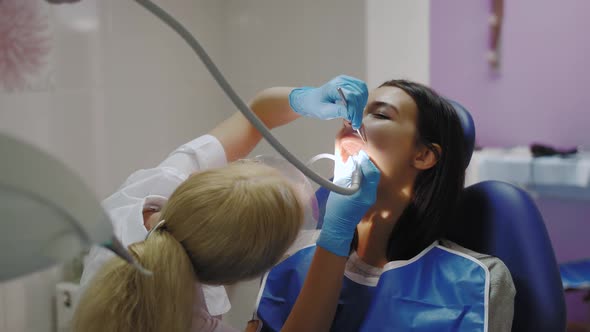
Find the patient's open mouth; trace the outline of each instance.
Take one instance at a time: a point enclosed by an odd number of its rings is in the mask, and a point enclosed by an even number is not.
[[[359,151],[363,149],[365,144],[362,141],[357,135],[352,135],[350,136],[345,136],[340,139],[340,156],[343,162],[347,160],[349,156],[358,155]]]

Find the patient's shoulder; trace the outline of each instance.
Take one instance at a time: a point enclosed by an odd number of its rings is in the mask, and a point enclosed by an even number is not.
[[[477,252],[461,246],[460,245],[449,240],[444,239],[440,241],[441,245],[452,250],[466,254],[476,259],[486,266],[490,274],[490,285],[492,289],[492,293],[496,293],[493,291],[498,291],[507,294],[515,294],[515,289],[510,272],[502,260],[494,256]]]
[[[489,281],[490,283],[488,305],[488,331],[511,331],[514,314],[514,302],[516,291],[510,272],[505,264],[498,258],[487,254],[479,253],[461,246],[449,240],[440,240],[442,246],[468,255],[476,259],[486,266],[489,272]]]

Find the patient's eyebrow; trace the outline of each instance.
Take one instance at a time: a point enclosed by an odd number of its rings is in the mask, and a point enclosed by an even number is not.
[[[394,112],[399,116],[400,113],[398,108],[394,105],[384,101],[374,101],[370,103],[367,108],[368,112],[374,109],[376,109],[380,107],[385,107],[392,110]]]

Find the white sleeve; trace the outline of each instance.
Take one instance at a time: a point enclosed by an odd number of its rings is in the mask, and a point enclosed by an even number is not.
[[[208,135],[204,135],[184,144],[171,153],[168,157],[155,168],[139,170],[130,175],[117,192],[103,202],[107,210],[112,209],[129,199],[137,198],[142,199],[148,196],[160,196],[168,198],[177,187],[193,173],[202,170],[224,166],[227,162],[224,149],[220,142],[214,136]],[[114,206],[109,203],[115,203]]]
[[[209,312],[212,316],[218,316],[222,315],[226,313],[231,309],[231,305],[226,291],[224,286],[217,286],[207,285],[203,284],[202,287],[204,295],[206,305]]]
[[[216,137],[209,135],[204,135],[179,147],[166,158],[158,167],[172,168],[186,177],[195,172],[201,170],[220,167],[227,164],[227,159],[222,145]]]
[[[225,152],[222,145],[214,136],[204,135],[180,146],[155,168],[138,170],[130,176],[117,191],[103,201],[102,205],[111,218],[115,234],[122,242],[126,246],[144,239],[147,233],[143,224],[142,211],[146,197],[168,199],[177,187],[193,173],[207,169],[221,167],[227,164]],[[220,286],[203,286],[207,307],[213,316],[224,314],[230,309],[229,300],[224,288]],[[103,248],[93,248],[85,260],[85,267],[82,280],[85,285],[96,273],[113,255],[107,250]]]
[[[221,320],[219,316],[220,312],[212,312],[208,297],[212,295],[218,296],[220,294],[212,294],[211,291],[217,292],[220,288],[225,295],[225,289],[221,286],[213,286],[201,285],[197,280],[195,283],[195,296],[193,306],[193,319],[191,329],[191,331],[208,332],[237,332],[238,330],[233,328]]]

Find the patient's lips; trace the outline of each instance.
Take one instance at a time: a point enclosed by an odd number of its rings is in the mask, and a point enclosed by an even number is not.
[[[348,155],[356,155],[361,150],[363,146],[362,142],[355,141],[351,140],[343,140],[341,144],[342,149],[345,150]]]
[[[347,160],[349,156],[353,156],[358,154],[361,150],[365,148],[365,144],[358,135],[352,133],[342,137],[340,140],[340,151],[342,160],[345,161]]]

